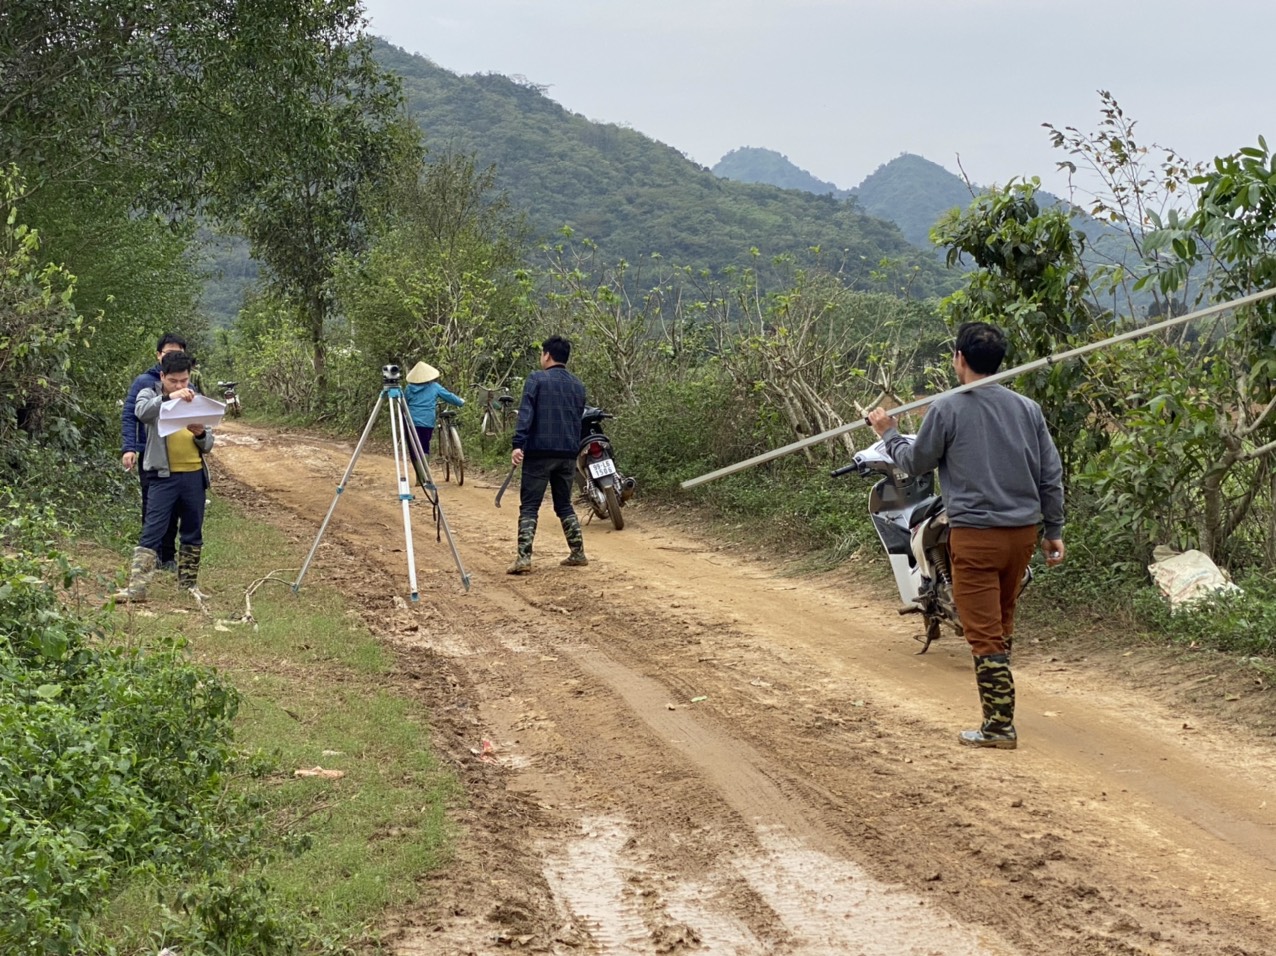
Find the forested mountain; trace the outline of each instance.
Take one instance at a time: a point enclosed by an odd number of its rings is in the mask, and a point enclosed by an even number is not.
[[[938,164],[917,155],[904,153],[881,166],[850,191],[865,212],[895,222],[909,241],[923,247],[930,247],[929,231],[939,217],[949,210],[968,206],[974,197],[970,187],[960,178]]]
[[[984,187],[970,184],[940,165],[915,154],[904,153],[879,167],[858,185],[846,191],[821,180],[775,151],[744,147],[727,154],[713,169],[718,175],[803,189],[822,195],[830,194],[850,197],[862,212],[894,222],[909,242],[923,248],[932,248],[928,233],[939,218],[951,209],[967,207]],[[1139,258],[1127,235],[1122,231],[1074,209],[1074,224],[1086,237],[1088,244],[1083,258],[1089,268],[1121,262],[1136,267]],[[1148,289],[1131,296],[1135,310],[1155,308],[1155,298]],[[1036,192],[1040,206],[1067,206],[1066,201],[1044,190]],[[1130,303],[1119,297],[1103,304],[1118,311],[1130,308]]]
[[[474,155],[480,165],[495,164],[498,184],[527,215],[535,235],[549,239],[564,225],[599,244],[606,258],[640,261],[656,252],[669,261],[711,269],[751,263],[750,249],[757,248],[765,258],[817,246],[847,262],[851,280],[870,286],[870,275],[886,257],[921,270],[911,287],[917,295],[951,289],[952,279],[930,257],[911,246],[894,224],[867,215],[833,197],[721,179],[670,147],[619,125],[593,122],[560,106],[531,84],[495,74],[460,76],[383,42],[377,52],[382,65],[401,76],[409,109],[424,131],[428,150]]]
[[[863,213],[894,222],[909,242],[924,249],[930,249],[929,229],[941,215],[953,207],[966,207],[974,197],[962,179],[941,166],[922,157],[906,153],[882,165],[857,186],[847,189],[819,179],[774,150],[746,147],[729,152],[712,169],[716,175],[739,182],[762,183],[840,198],[852,198]]]
[[[767,184],[786,189],[795,189],[820,195],[831,195],[842,200],[851,195],[850,191],[841,189],[832,183],[823,181],[792,163],[786,156],[773,150],[755,147],[742,147],[727,154],[712,167],[712,172],[719,177],[737,182]],[[881,218],[892,218],[873,213]]]

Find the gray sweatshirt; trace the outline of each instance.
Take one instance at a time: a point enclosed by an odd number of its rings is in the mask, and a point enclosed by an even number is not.
[[[156,470],[161,478],[171,477],[166,440],[158,435],[158,424],[161,407],[165,399],[160,386],[142,388],[137,397],[135,407],[135,413],[137,420],[146,426],[146,445],[141,466],[142,470]],[[201,452],[206,453],[213,447],[214,437],[212,428],[205,428],[202,435],[194,439],[196,446]],[[208,483],[207,465],[204,469],[206,487]]]
[[[922,475],[938,467],[942,493],[951,525],[964,528],[1021,527],[1043,523],[1045,538],[1060,538],[1064,521],[1062,464],[1039,407],[1035,402],[995,383],[937,399],[929,408],[912,445],[893,427],[882,436],[893,460],[905,473]]]

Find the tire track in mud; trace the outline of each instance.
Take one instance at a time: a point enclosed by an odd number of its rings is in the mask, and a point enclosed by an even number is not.
[[[460,595],[445,556],[418,543],[423,603],[403,608],[366,593],[375,565],[354,588],[371,625],[391,642],[455,670],[469,702],[462,732],[495,740],[497,767],[486,766],[477,824],[500,831],[503,856],[485,867],[525,875],[516,907],[507,881],[485,873],[464,875],[463,886],[483,900],[489,924],[454,917],[422,938],[405,933],[401,952],[468,952],[500,943],[492,924],[533,939],[528,945],[551,952],[1004,952],[1198,954],[1271,952],[1271,815],[1235,809],[1263,791],[1260,784],[1194,786],[1202,755],[1156,742],[1141,698],[1102,702],[1098,722],[1029,717],[1030,742],[1013,756],[956,751],[948,728],[969,707],[968,662],[947,648],[917,660],[880,638],[901,628],[887,607],[801,581],[784,580],[658,526],[645,531],[640,509],[621,535],[587,524],[588,570],[558,569],[557,522],[542,520],[535,575],[507,579],[515,510],[492,512],[489,492],[474,475],[463,489],[443,488],[445,509],[475,582],[471,595]],[[351,449],[307,438],[300,476],[277,435],[235,427],[256,443],[221,450],[233,472],[313,530],[326,509]],[[380,466],[366,451],[343,512],[338,508],[314,574],[346,554],[374,556],[390,593],[406,578],[390,479],[373,477]],[[1084,667],[1070,665],[1064,677],[1021,664],[1036,710],[1087,707]],[[1213,756],[1261,782],[1271,756],[1201,732]],[[1123,715],[1112,748],[1132,753],[1153,772],[1122,776],[1095,747],[1104,716]],[[500,795],[537,806],[521,834],[506,831]],[[1164,764],[1182,799],[1157,802],[1157,764]],[[1247,847],[1231,874],[1221,861],[1243,839]],[[444,716],[457,704],[444,694],[430,702]],[[1193,821],[1220,821],[1215,837]]]

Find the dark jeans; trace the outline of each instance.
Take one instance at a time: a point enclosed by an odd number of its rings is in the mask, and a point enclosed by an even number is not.
[[[157,552],[171,525],[179,527],[182,545],[202,546],[202,526],[205,508],[205,487],[203,470],[198,471],[174,473],[167,478],[158,477],[158,473],[152,473],[147,508],[140,541],[140,546]]]
[[[575,472],[576,458],[539,457],[524,459],[520,484],[520,518],[537,518],[547,485],[551,488],[554,510],[557,516],[563,518],[575,514],[571,501]]]
[[[176,552],[176,542],[178,531],[176,515],[174,515],[156,551],[161,565],[175,560]],[[139,453],[137,466],[140,480],[142,507],[142,521],[145,526],[150,487],[156,473],[146,471],[141,468],[141,453]]]

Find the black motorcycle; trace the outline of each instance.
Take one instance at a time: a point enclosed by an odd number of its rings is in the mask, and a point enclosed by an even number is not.
[[[226,408],[226,414],[234,418],[240,417],[242,409],[237,393],[237,382],[219,381],[217,385]]]
[[[611,441],[603,431],[602,421],[615,416],[595,407],[586,407],[582,417],[582,434],[576,466],[576,482],[579,490],[599,518],[609,519],[617,532],[624,528],[623,504],[631,498],[636,486],[635,480],[620,473],[615,463]]]

